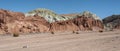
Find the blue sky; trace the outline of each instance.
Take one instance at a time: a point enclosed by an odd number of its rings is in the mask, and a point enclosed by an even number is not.
[[[85,11],[89,11],[96,14],[97,15],[102,18],[104,18],[111,15],[116,14],[120,14],[120,0],[0,0],[0,8],[9,10],[19,12],[23,12],[25,13],[31,10],[33,10],[39,8],[45,8],[50,9],[54,11],[59,14],[63,14],[74,13],[79,13]]]

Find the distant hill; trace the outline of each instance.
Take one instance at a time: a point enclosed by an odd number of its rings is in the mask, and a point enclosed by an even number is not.
[[[111,15],[113,16],[109,16],[103,19],[103,23],[106,25],[110,25],[114,28],[120,28],[120,15]]]

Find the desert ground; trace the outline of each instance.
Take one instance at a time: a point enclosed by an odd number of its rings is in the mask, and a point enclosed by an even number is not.
[[[120,30],[116,30],[112,31],[108,31],[100,33],[101,32],[85,31],[79,31],[79,34],[74,33],[70,32],[63,32],[59,33],[59,32],[54,34],[48,33],[39,33],[29,34],[21,35],[18,37],[14,37],[11,35],[0,35],[0,51],[120,51]]]

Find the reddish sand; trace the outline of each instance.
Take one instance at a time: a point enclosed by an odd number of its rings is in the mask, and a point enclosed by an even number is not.
[[[115,30],[115,31],[99,33],[100,32],[79,32],[79,34],[74,34],[71,32],[58,33],[52,34],[48,33],[34,34],[25,35],[21,35],[18,37],[13,37],[10,35],[0,35],[0,51],[120,51],[120,32],[119,30]]]

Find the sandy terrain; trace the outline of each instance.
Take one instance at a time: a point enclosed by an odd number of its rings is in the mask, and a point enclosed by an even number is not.
[[[33,34],[25,35],[21,35],[18,37],[13,37],[10,35],[0,35],[0,51],[120,51],[120,31],[116,30],[118,31],[109,32],[105,32],[101,33],[97,32],[80,32],[80,34],[74,34],[71,32],[59,33],[55,33],[54,35],[49,33]]]

